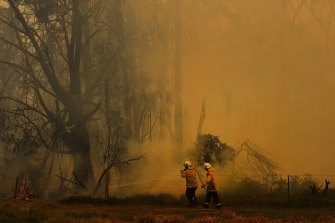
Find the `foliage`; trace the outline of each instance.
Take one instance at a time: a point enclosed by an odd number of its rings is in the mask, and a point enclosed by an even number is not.
[[[247,162],[243,164],[240,168],[234,168],[233,171],[234,174],[244,174],[248,176],[256,177],[258,181],[269,184],[276,179],[273,179],[277,176],[280,169],[279,165],[261,153],[259,148],[248,140],[245,141],[240,147],[241,148],[236,149],[226,144],[221,142],[218,136],[214,136],[210,134],[198,135],[194,148],[190,152],[190,156],[196,165],[203,165],[203,163],[208,162],[212,164],[217,166],[224,167],[229,163],[237,163],[236,159],[237,160],[241,155],[245,151]]]
[[[218,136],[214,136],[210,134],[205,134],[198,137],[193,150],[191,150],[190,154],[193,159],[195,160],[195,164],[197,165],[201,165],[206,162],[208,162],[214,164],[218,163],[219,164],[224,164],[228,162],[228,161],[232,161],[237,151],[233,148],[224,143],[223,143],[219,140]]]

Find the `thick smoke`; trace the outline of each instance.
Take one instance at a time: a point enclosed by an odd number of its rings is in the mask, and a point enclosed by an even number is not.
[[[286,5],[276,1],[259,0],[251,1],[182,1],[182,69],[183,81],[184,137],[183,159],[187,159],[187,150],[193,147],[196,138],[199,115],[202,101],[206,98],[206,117],[203,127],[203,132],[218,135],[223,142],[237,148],[247,139],[262,147],[267,155],[278,163],[286,173],[300,175],[306,173],[318,175],[332,174],[333,141],[332,136],[335,121],[333,115],[335,108],[328,100],[335,94],[331,87],[335,80],[333,74],[334,64],[329,62],[334,60],[334,43],[329,40],[334,38],[334,24],[330,23],[329,30],[323,30],[318,21],[333,18],[331,6],[322,8],[328,3],[322,1],[316,2],[308,1],[300,8],[296,1],[287,1]],[[149,146],[148,158],[142,162],[146,174],[161,172],[175,174],[175,180],[179,180],[178,169],[170,154],[172,144],[162,141]],[[158,70],[163,67],[154,64],[151,58],[160,58],[154,52],[146,56],[152,70]],[[313,10],[321,10],[319,15],[313,14]],[[164,8],[168,13],[170,8]],[[166,159],[162,163],[162,156]],[[170,73],[172,68],[167,68]]]

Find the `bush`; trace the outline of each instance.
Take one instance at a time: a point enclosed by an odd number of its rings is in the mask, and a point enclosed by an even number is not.
[[[138,194],[136,195],[122,198],[112,197],[106,200],[101,198],[96,198],[89,196],[74,196],[66,198],[61,200],[60,203],[67,204],[101,204],[120,205],[133,204],[144,205],[142,204],[149,205],[181,205],[183,202],[183,198],[178,198],[170,194]]]
[[[245,178],[244,180],[233,182],[232,183],[231,189],[223,190],[221,194],[224,201],[231,205],[245,205],[276,206],[287,206],[287,181],[283,179],[279,180],[277,179],[275,184],[269,185],[249,178]],[[317,182],[307,175],[303,178],[296,176],[292,176],[290,183],[290,205],[293,207],[335,207],[335,191],[331,189],[325,194],[321,191],[315,194],[308,188]]]

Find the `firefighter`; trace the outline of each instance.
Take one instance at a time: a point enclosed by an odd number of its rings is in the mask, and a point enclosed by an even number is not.
[[[196,200],[195,194],[198,184],[197,185],[196,171],[192,166],[191,162],[189,161],[185,161],[184,164],[184,170],[180,170],[181,176],[182,177],[186,179],[186,190],[185,194],[187,198],[189,201],[190,206],[192,206],[195,204]]]
[[[205,185],[207,188],[207,192],[204,205],[205,208],[209,208],[211,200],[212,198],[217,208],[220,208],[222,204],[218,196],[218,186],[217,182],[214,168],[209,164],[211,163],[206,163],[205,162],[204,167],[207,172],[206,185]]]

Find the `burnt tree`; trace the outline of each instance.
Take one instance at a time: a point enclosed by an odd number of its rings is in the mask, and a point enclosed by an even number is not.
[[[2,20],[7,26],[16,32],[16,41],[1,36],[0,41],[13,47],[17,50],[16,58],[2,62],[14,70],[17,75],[26,78],[31,90],[28,97],[35,98],[33,102],[22,100],[11,95],[7,96],[3,95],[1,99],[10,101],[21,109],[22,117],[26,117],[34,130],[39,132],[39,139],[46,148],[50,149],[56,140],[63,142],[64,148],[60,149],[52,148],[53,152],[69,154],[73,160],[73,171],[85,185],[90,185],[95,182],[90,154],[91,148],[87,125],[89,120],[99,108],[100,102],[86,102],[83,98],[90,86],[83,87],[82,79],[83,67],[83,50],[85,45],[94,35],[84,35],[86,24],[92,15],[96,12],[101,1],[96,1],[88,11],[86,1],[73,0],[60,2],[55,14],[47,15],[42,20],[36,10],[41,3],[24,3],[8,0],[8,4],[13,12],[15,21]],[[27,111],[34,112],[45,124],[37,126],[34,121],[23,113]]]

